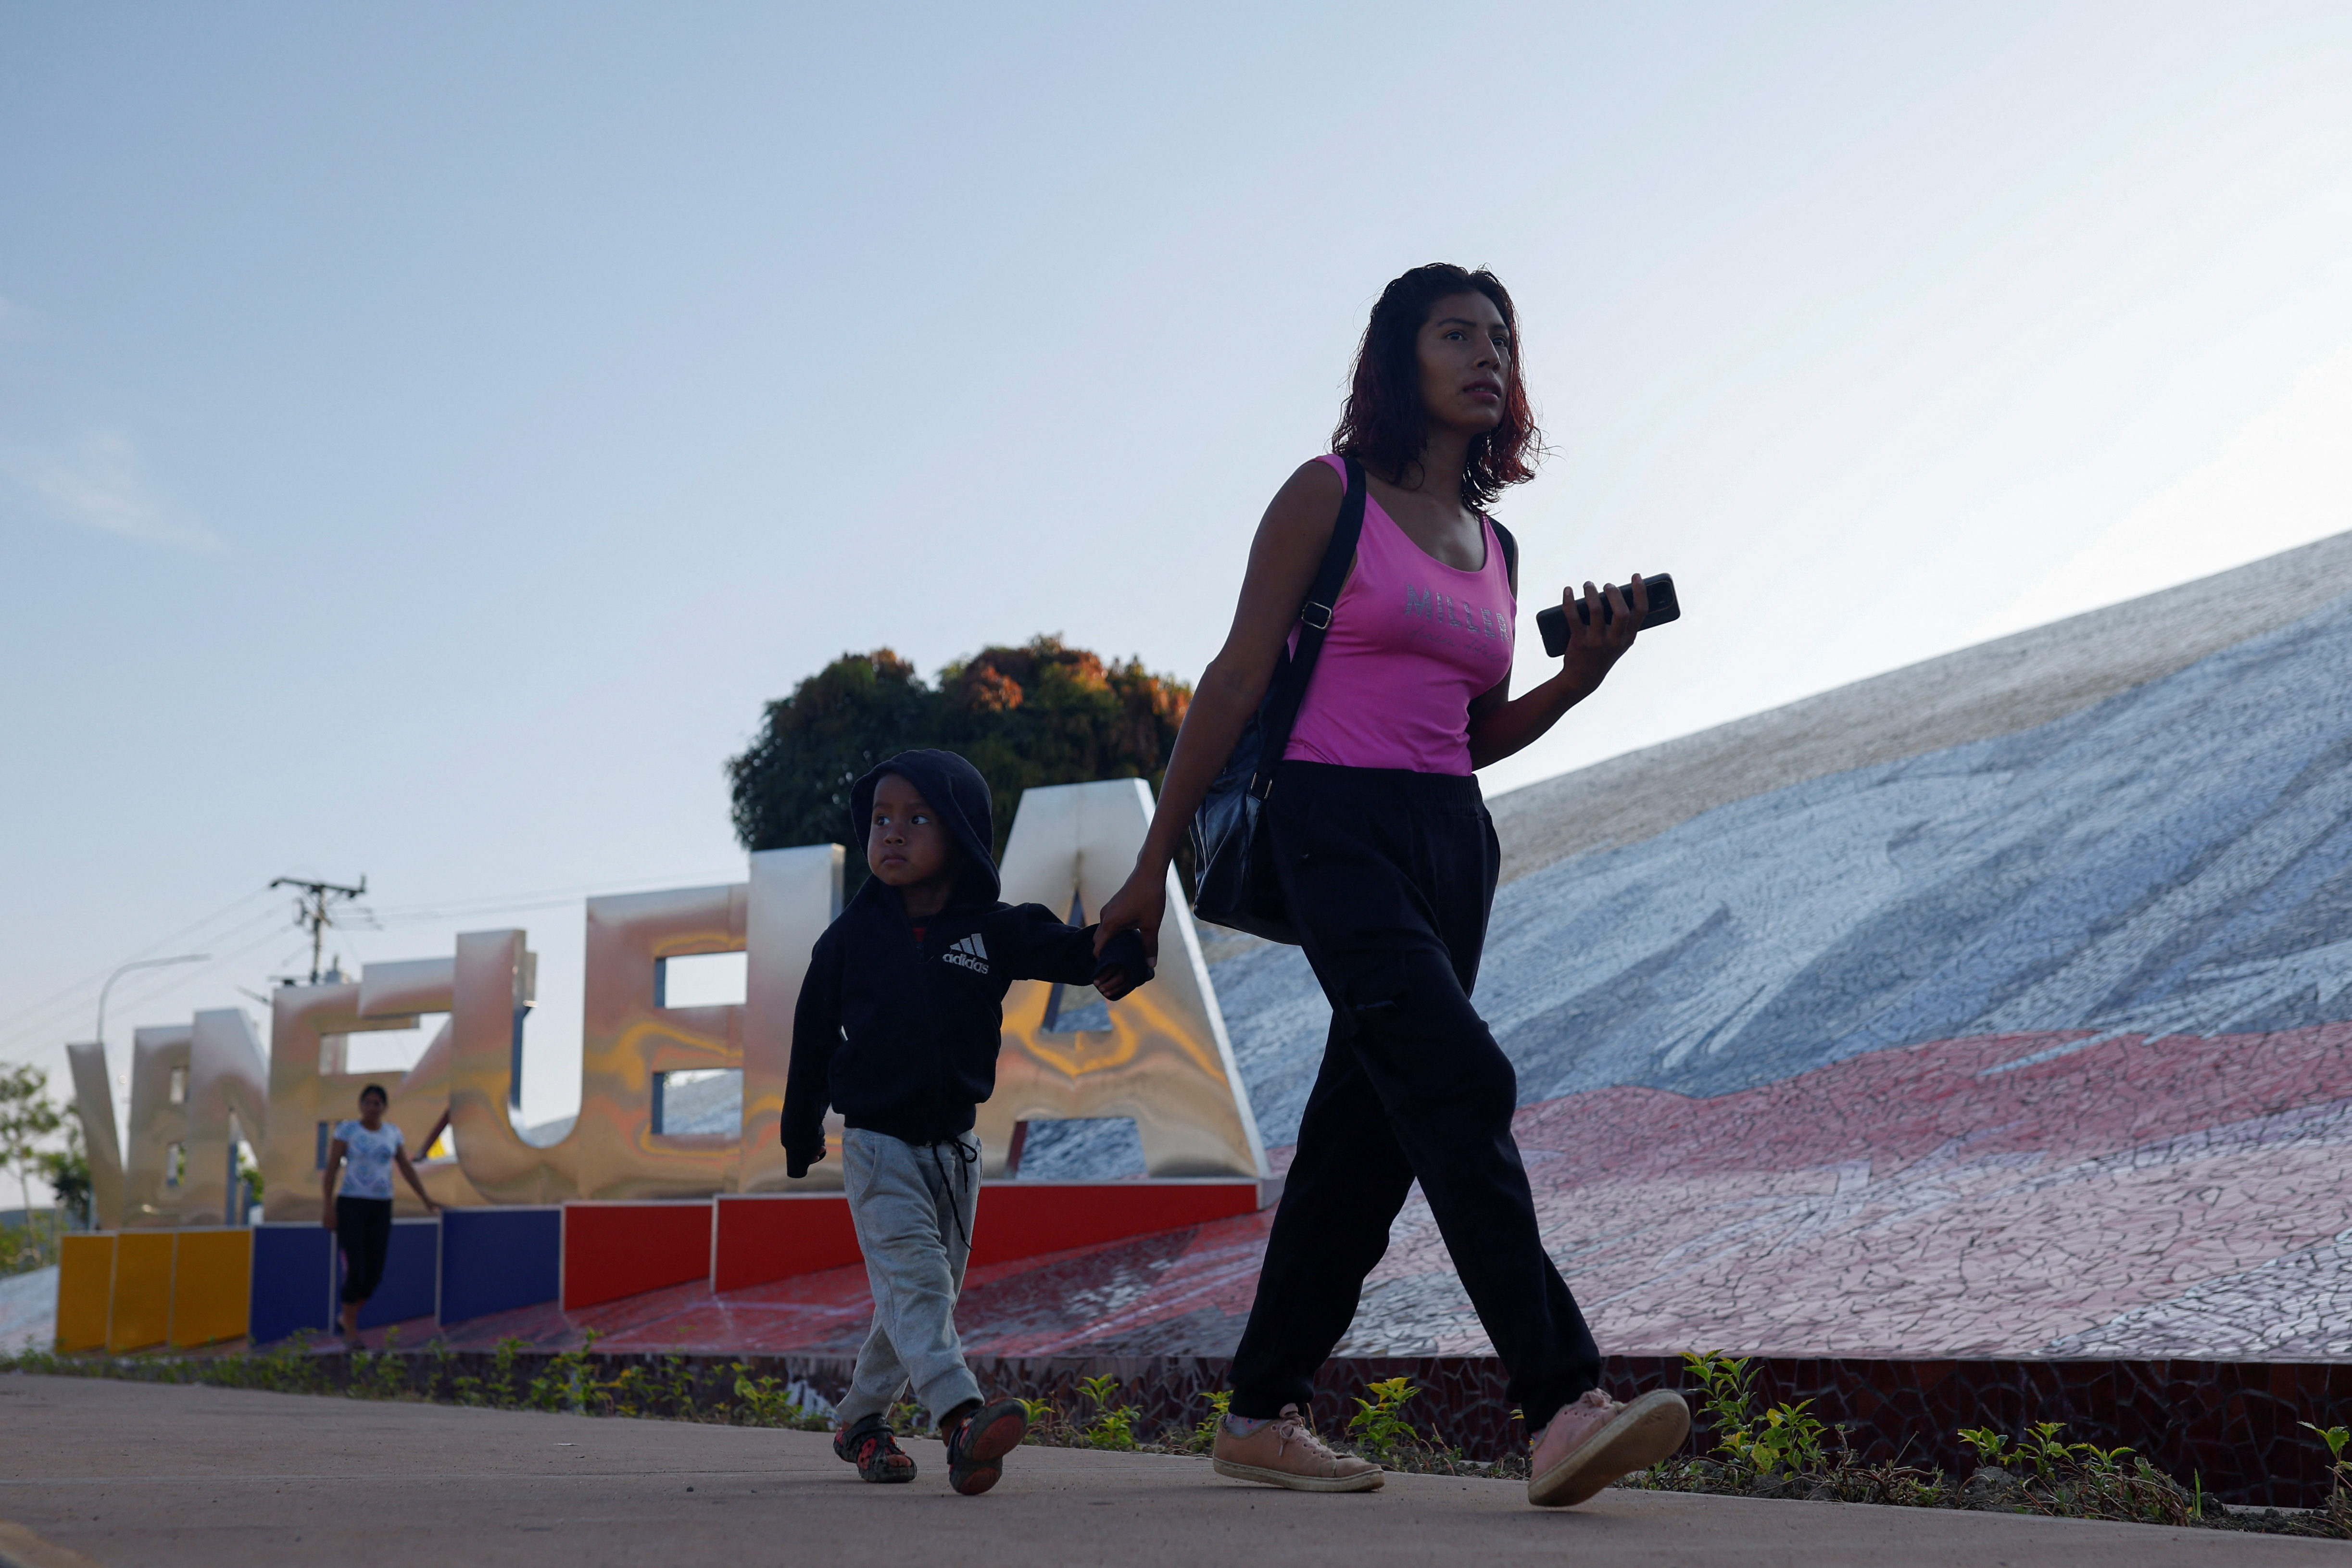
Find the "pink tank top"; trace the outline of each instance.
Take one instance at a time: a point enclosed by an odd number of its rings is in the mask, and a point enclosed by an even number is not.
[[[1469,703],[1507,674],[1513,655],[1515,605],[1501,549],[1491,522],[1483,523],[1485,561],[1477,570],[1456,570],[1429,556],[1368,496],[1355,568],[1343,588],[1284,757],[1328,764],[1465,776],[1473,772],[1467,737]],[[1325,456],[1344,478],[1344,460]]]

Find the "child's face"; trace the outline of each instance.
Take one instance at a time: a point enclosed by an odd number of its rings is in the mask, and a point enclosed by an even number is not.
[[[953,873],[958,851],[949,830],[909,781],[893,773],[879,779],[873,804],[866,844],[866,856],[872,873],[887,885],[903,889],[939,882]]]

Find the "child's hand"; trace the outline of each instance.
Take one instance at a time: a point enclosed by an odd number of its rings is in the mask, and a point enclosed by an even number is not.
[[[1118,966],[1106,970],[1096,977],[1093,985],[1107,1000],[1118,1000],[1136,988],[1124,966]]]

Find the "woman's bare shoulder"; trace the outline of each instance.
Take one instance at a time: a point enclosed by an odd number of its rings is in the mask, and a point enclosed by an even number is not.
[[[1345,484],[1331,464],[1318,457],[1303,462],[1292,472],[1268,505],[1262,528],[1265,532],[1294,538],[1328,539],[1345,493]]]

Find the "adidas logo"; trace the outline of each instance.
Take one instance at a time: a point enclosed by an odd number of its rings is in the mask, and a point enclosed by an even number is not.
[[[940,956],[944,961],[962,967],[982,976],[990,973],[984,942],[980,933],[972,933],[953,944]]]

